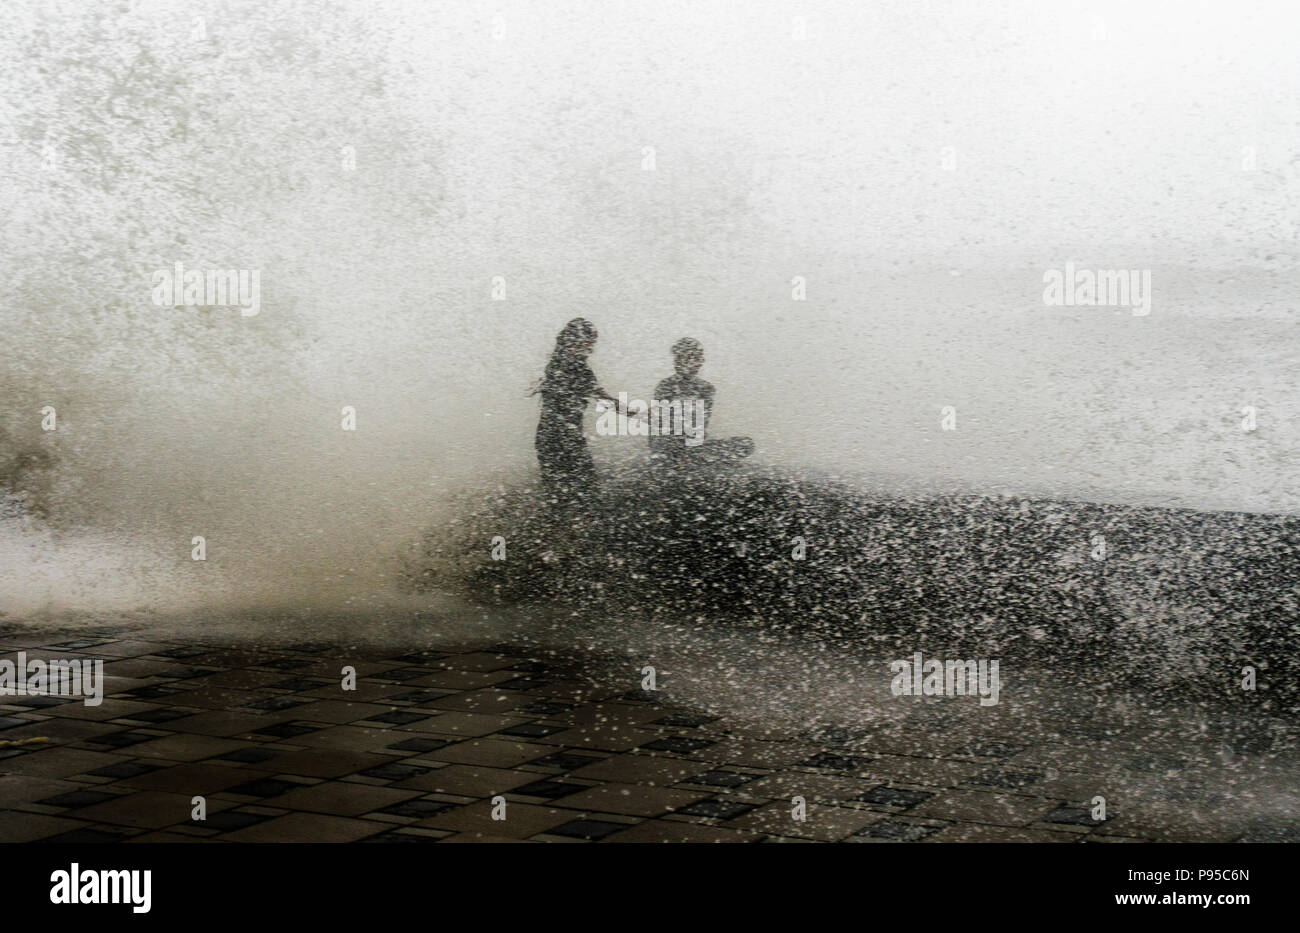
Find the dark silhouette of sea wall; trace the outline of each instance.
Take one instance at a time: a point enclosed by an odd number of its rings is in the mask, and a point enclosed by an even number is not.
[[[1027,657],[1095,669],[1097,676],[1202,685],[1213,693],[1239,691],[1243,667],[1255,667],[1261,684],[1284,693],[1298,679],[1295,649],[1300,637],[1300,517],[1131,506],[1038,498],[872,495],[840,483],[752,469],[740,473],[628,474],[609,480],[585,517],[552,522],[532,488],[502,489],[472,500],[455,523],[430,531],[407,577],[413,587],[453,588],[487,603],[547,602],[593,612],[629,609],[682,616],[907,652],[923,645],[929,655]],[[504,543],[504,559],[493,559],[493,539]]]

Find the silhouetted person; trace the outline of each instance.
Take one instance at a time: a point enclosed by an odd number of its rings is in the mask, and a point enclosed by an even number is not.
[[[542,407],[535,442],[543,489],[550,504],[565,511],[581,507],[584,497],[596,491],[598,482],[593,462],[583,432],[583,416],[588,400],[596,398],[614,400],[599,387],[586,360],[596,345],[597,331],[590,322],[582,318],[575,318],[567,323],[558,336],[544,376],[534,392],[542,396]]]
[[[739,461],[753,453],[753,441],[746,436],[714,440],[704,439],[702,443],[692,444],[693,439],[686,429],[693,426],[697,432],[696,437],[704,437],[712,410],[715,393],[713,385],[697,375],[705,359],[701,344],[692,338],[683,338],[672,346],[675,375],[662,380],[655,389],[654,398],[660,405],[660,411],[668,407],[667,417],[660,415],[659,436],[650,436],[649,441],[653,458],[661,463],[689,466],[701,463],[723,463]],[[688,408],[698,401],[703,403],[703,423],[693,423],[693,415]],[[668,404],[673,402],[680,402],[680,408]]]

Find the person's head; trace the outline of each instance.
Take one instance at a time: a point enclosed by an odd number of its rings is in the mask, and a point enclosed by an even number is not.
[[[675,370],[678,375],[684,378],[692,378],[697,374],[703,364],[704,356],[702,346],[697,340],[688,337],[677,341],[672,348]]]
[[[568,322],[558,335],[554,354],[580,358],[586,358],[593,350],[598,336],[596,329],[592,323],[583,318],[574,318]]]

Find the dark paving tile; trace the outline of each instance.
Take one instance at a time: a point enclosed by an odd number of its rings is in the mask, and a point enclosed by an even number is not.
[[[215,794],[237,785],[268,776],[265,772],[243,769],[231,764],[220,764],[210,761],[187,762],[163,768],[134,777],[120,780],[123,784],[139,790],[182,795],[205,792]]]
[[[562,726],[546,725],[538,723],[523,723],[500,730],[495,734],[531,738],[543,738],[567,730],[569,726]]]
[[[307,643],[301,643],[289,646],[287,650],[307,654],[321,654],[338,646],[332,644],[319,642],[309,642]]]
[[[49,816],[42,813],[30,813],[14,810],[0,812],[0,837],[5,843],[22,842],[34,842],[53,836],[57,833],[68,833],[75,829],[84,829],[88,826],[95,825],[92,821],[84,820],[80,812],[69,812],[59,816]]]
[[[417,819],[423,819],[458,807],[461,804],[418,798],[401,802],[383,808],[375,812]]]
[[[674,737],[670,737],[650,742],[640,747],[646,750],[670,752],[680,754],[688,754],[717,743],[715,742],[701,739]]]
[[[250,734],[263,735],[278,738],[289,739],[320,731],[322,727],[285,722],[272,725],[255,730]]]
[[[375,674],[368,675],[368,679],[402,682],[428,676],[435,672],[431,670],[411,668],[398,668]]]
[[[36,721],[34,720],[10,716],[0,716],[0,730],[12,728],[19,726],[31,725]]]
[[[548,686],[552,682],[547,680],[534,678],[530,676],[523,676],[491,684],[493,688],[525,692]]]
[[[285,690],[292,692],[303,692],[317,689],[332,682],[327,680],[298,677],[275,682],[267,685],[267,689]]]
[[[252,666],[256,668],[270,669],[275,670],[289,672],[311,665],[313,662],[304,659],[288,658],[282,658],[260,663]]]
[[[276,817],[259,824],[227,835],[222,839],[241,842],[315,843],[356,841],[375,834],[382,828],[381,824],[368,820],[343,818],[320,813],[297,812]]]
[[[130,714],[117,718],[121,719],[157,724],[191,716],[193,712],[168,709],[151,709]]]
[[[360,722],[380,722],[398,725],[405,725],[431,718],[428,713],[405,712],[396,710],[368,717]]]
[[[412,738],[387,746],[391,750],[425,753],[438,750],[455,743],[449,740],[417,738]]]
[[[10,759],[29,754],[36,749],[33,748],[6,748],[0,750],[0,760]]]
[[[64,698],[43,696],[23,697],[3,697],[6,705],[35,709],[47,708],[59,706],[74,701],[70,698]]]
[[[259,710],[265,712],[273,712],[286,710],[306,705],[308,701],[304,700],[297,700],[285,697],[274,697],[246,704],[246,708]]]
[[[660,701],[654,691],[649,691],[640,690],[627,693],[616,698],[623,703],[637,703],[659,705]]]
[[[854,798],[857,801],[880,806],[886,806],[904,809],[912,807],[936,795],[926,792],[904,790],[883,785]]]
[[[628,829],[630,824],[590,819],[581,819],[571,821],[546,831],[548,834],[594,841],[604,839],[620,831]]]
[[[431,689],[422,689],[392,696],[385,698],[384,703],[398,703],[425,704],[444,697],[454,695],[455,691],[450,691]]]
[[[136,699],[162,699],[186,692],[178,688],[162,685],[151,685],[122,692],[119,696]]]
[[[132,778],[162,769],[165,765],[140,761],[129,761],[110,765],[88,772],[90,775],[121,780]]]
[[[237,749],[213,757],[217,760],[232,761],[247,763],[261,763],[282,756],[282,751],[253,746],[245,748]]]
[[[588,786],[548,780],[540,780],[513,789],[510,793],[526,796],[543,798],[551,800],[570,795],[579,791],[588,790]]]
[[[213,668],[209,669],[190,667],[182,667],[159,673],[155,676],[160,679],[175,680],[188,680],[206,676],[220,672],[220,669]]]
[[[275,778],[264,778],[230,787],[225,792],[237,795],[264,798],[276,797],[293,790],[299,789],[307,785]]]
[[[442,660],[449,656],[446,653],[428,649],[412,652],[392,658],[392,660],[400,661],[412,664],[421,664],[429,662]]]
[[[716,798],[693,803],[678,809],[677,813],[685,815],[725,820],[737,817],[756,809],[757,805],[744,803],[736,801]]]
[[[305,811],[341,817],[357,817],[404,800],[420,797],[428,791],[369,784],[352,781],[325,781],[310,785],[301,785],[284,795],[265,801],[270,806],[297,811]]]
[[[225,810],[208,814],[207,819],[203,821],[193,821],[193,825],[222,832],[232,832],[252,826],[272,818],[268,815],[249,813],[236,810]]]
[[[568,752],[562,752],[537,759],[529,763],[529,768],[538,767],[557,770],[561,772],[569,772],[595,763],[604,760],[603,756],[588,755]]]
[[[917,842],[940,831],[943,827],[938,827],[887,820],[882,820],[852,834],[852,836],[906,842]]]
[[[90,744],[102,745],[113,748],[123,748],[164,737],[159,735],[140,732],[133,730],[128,730],[88,738],[83,740]]]
[[[392,762],[358,772],[362,776],[383,780],[394,781],[405,780],[425,774],[434,769],[398,762]]]
[[[117,799],[118,795],[101,791],[83,790],[78,790],[37,801],[40,805],[73,809],[78,809]]]

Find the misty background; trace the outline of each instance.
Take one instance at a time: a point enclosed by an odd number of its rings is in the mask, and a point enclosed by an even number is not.
[[[705,344],[704,376],[718,388],[713,433],[752,435],[760,463],[836,474],[881,492],[947,489],[1271,512],[1300,508],[1296,262],[1300,209],[1300,82],[1293,45],[1298,13],[1290,3],[585,3],[99,2],[10,0],[0,10],[0,304],[7,350],[0,358],[0,471],[45,506],[48,517],[0,520],[1,610],[284,604],[382,605],[404,548],[465,489],[531,479],[537,399],[525,397],[565,320],[585,315],[601,330],[592,366],[606,390],[644,397],[672,369],[668,346],[689,334]],[[150,275],[179,261],[192,268],[261,270],[262,312],[154,306]],[[1045,307],[1043,273],[1072,261],[1082,269],[1152,269],[1152,314],[1107,307]],[[641,447],[635,438],[592,438],[598,463]],[[191,536],[207,538],[207,562],[190,561]],[[340,430],[342,406],[356,407],[357,431]],[[41,451],[50,469],[24,470],[19,461]],[[944,405],[957,409],[957,431],[940,430]],[[41,431],[42,407],[57,409],[57,431]],[[1243,406],[1258,408],[1258,429],[1242,431]],[[807,280],[807,301],[791,300],[793,277]]]

